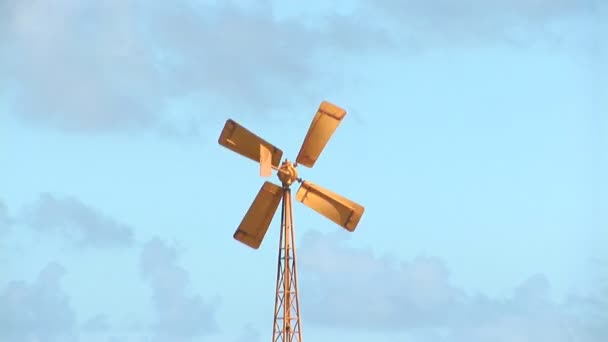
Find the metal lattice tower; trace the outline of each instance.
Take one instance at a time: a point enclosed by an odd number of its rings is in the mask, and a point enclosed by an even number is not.
[[[354,231],[364,212],[364,207],[346,198],[298,177],[297,166],[301,165],[311,168],[314,164],[346,113],[343,109],[324,101],[320,106],[309,128],[295,163],[285,160],[281,163],[283,152],[279,149],[232,120],[228,118],[218,141],[223,146],[250,159],[260,163],[260,176],[267,177],[272,175],[272,170],[276,170],[282,187],[266,180],[234,234],[235,239],[252,248],[258,249],[261,244],[280,203],[282,202],[278,261],[273,330],[273,342],[282,341],[302,341],[302,333],[298,289],[295,236],[292,209],[291,185],[296,181],[300,183],[295,199],[349,231]]]
[[[282,341],[302,341],[301,325],[297,276],[296,248],[291,203],[291,191],[288,187],[283,189],[283,200],[281,218],[281,229],[280,233],[277,277],[274,314],[273,335],[273,342]]]

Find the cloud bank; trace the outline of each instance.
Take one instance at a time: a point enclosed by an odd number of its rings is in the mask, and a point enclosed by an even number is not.
[[[540,41],[548,41],[557,44],[574,33],[578,39],[587,39],[594,34],[594,25],[605,17],[607,7],[599,0],[537,0],[533,1],[519,0],[494,0],[490,1],[476,0],[447,1],[443,0],[408,0],[404,1],[392,0],[374,2],[366,1],[364,7],[386,21],[397,30],[396,34],[402,42],[411,47],[446,46],[476,46],[490,44],[505,44],[521,46]],[[581,29],[586,30],[583,34],[578,33]],[[598,39],[601,34],[596,32]]]
[[[140,270],[143,277],[151,287],[155,310],[156,321],[153,326],[154,334],[154,341],[162,342],[177,341],[188,341],[212,333],[217,332],[218,328],[214,317],[216,304],[207,302],[199,295],[188,294],[189,276],[188,271],[177,264],[177,251],[159,238],[154,238],[146,243],[140,255]]]
[[[238,337],[236,338],[235,342],[257,342],[262,340],[262,335],[258,330],[251,326],[251,325],[248,324],[243,327],[242,331]]]
[[[61,287],[61,280],[67,271],[61,264],[51,262],[40,273],[36,280],[30,284],[22,281],[11,281],[0,292],[0,340],[15,342],[43,341],[56,342],[72,342],[86,340],[93,337],[113,337],[128,336],[153,342],[196,341],[205,336],[219,332],[215,316],[218,302],[204,300],[201,296],[190,292],[188,271],[178,265],[177,251],[166,242],[157,237],[144,244],[139,257],[140,273],[144,281],[142,290],[149,286],[153,308],[154,322],[127,327],[124,323],[112,326],[113,312],[95,315],[80,323],[70,303],[69,294]],[[257,338],[258,332],[247,326],[243,333],[244,338]],[[102,292],[96,296],[104,296]]]
[[[59,264],[51,262],[40,272],[36,280],[31,285],[21,281],[11,281],[0,293],[0,340],[4,341],[21,342],[31,341],[68,342],[77,340],[75,332],[75,314],[70,304],[69,298],[61,286],[61,279],[65,273],[65,269]]]
[[[24,208],[21,221],[38,232],[43,233],[60,235],[78,247],[87,248],[130,247],[134,242],[134,235],[133,228],[117,221],[109,216],[73,197],[59,198],[49,193],[41,193],[36,201]]]
[[[606,292],[586,296],[572,295],[560,304],[549,297],[550,283],[542,274],[533,275],[519,285],[509,297],[491,298],[482,294],[472,294],[450,283],[449,272],[442,260],[432,257],[419,257],[407,262],[377,257],[368,251],[344,246],[339,240],[319,233],[309,233],[303,237],[300,252],[300,272],[307,274],[300,279],[305,320],[311,324],[337,330],[384,333],[389,332],[407,332],[419,341],[465,342],[560,341],[600,342],[608,339],[608,282],[602,290]],[[60,285],[66,269],[56,263],[49,263],[32,283],[11,280],[0,292],[0,340],[23,342],[38,339],[46,341],[76,341],[93,336],[112,336],[116,340],[131,340],[125,336],[157,342],[180,341],[195,341],[211,337],[219,332],[216,318],[217,302],[204,299],[190,288],[188,271],[179,265],[179,256],[175,248],[160,238],[153,238],[144,244],[139,256],[139,272],[151,291],[153,308],[152,323],[125,330],[110,324],[112,313],[95,315],[79,324],[68,295]],[[247,324],[236,341],[259,340],[261,336],[255,328]]]
[[[8,232],[13,222],[13,220],[10,216],[7,207],[4,202],[0,200],[0,236]]]
[[[196,134],[200,125],[217,118],[218,113],[201,110],[193,115],[191,107],[221,109],[222,117],[231,111],[242,111],[263,117],[274,110],[287,108],[303,99],[318,102],[320,95],[316,91],[324,81],[339,87],[343,64],[334,61],[401,51],[413,52],[431,46],[464,46],[492,43],[521,43],[537,37],[561,42],[564,31],[586,40],[601,39],[606,28],[597,24],[606,13],[606,6],[595,0],[496,0],[432,1],[416,0],[358,1],[348,15],[331,12],[278,17],[273,1],[260,2],[256,8],[246,8],[230,1],[215,5],[202,2],[154,3],[133,0],[121,1],[85,2],[74,0],[41,1],[0,1],[0,72],[3,76],[0,92],[9,102],[12,113],[25,120],[73,132],[101,132],[153,130],[174,136]]]
[[[336,329],[375,331],[405,331],[426,336],[433,340],[456,342],[473,341],[575,341],[600,342],[608,339],[608,330],[602,327],[608,315],[608,307],[596,298],[592,300],[586,299],[587,306],[582,305],[582,301],[572,297],[564,303],[554,303],[549,296],[550,284],[542,274],[533,275],[525,281],[507,298],[490,298],[482,294],[471,294],[451,284],[446,266],[438,258],[420,257],[408,262],[378,258],[369,251],[346,247],[337,240],[319,233],[305,235],[300,251],[301,269],[308,276],[301,281],[305,290],[303,301],[307,319],[311,323]]]
[[[184,118],[166,111],[177,101],[193,101],[227,109],[245,109],[263,114],[291,103],[290,96],[276,97],[276,90],[289,88],[296,98],[310,93],[307,88],[310,81],[324,76],[323,72],[314,67],[314,60],[321,54],[350,50],[353,42],[340,45],[342,32],[357,33],[356,46],[374,46],[382,40],[375,32],[369,32],[347,17],[329,15],[323,18],[326,25],[321,29],[312,29],[303,18],[280,19],[274,16],[271,3],[265,2],[255,10],[242,8],[228,1],[218,5],[208,5],[199,2],[159,3],[113,0],[101,2],[84,2],[73,0],[52,1],[2,2],[0,8],[0,71],[8,82],[0,91],[9,96],[12,111],[21,118],[74,132],[105,132],[119,130],[136,131],[143,128],[175,130],[174,122]],[[184,119],[186,125],[196,125],[218,114],[202,112]]]

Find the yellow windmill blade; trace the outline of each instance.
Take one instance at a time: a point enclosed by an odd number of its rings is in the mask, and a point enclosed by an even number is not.
[[[265,182],[262,186],[239,226],[234,234],[235,239],[252,248],[257,249],[259,248],[282,198],[283,192],[282,188],[270,182]]]
[[[346,114],[345,110],[328,102],[323,101],[320,106],[312,121],[306,136],[296,159],[296,163],[310,168],[314,165],[320,154]]]
[[[260,145],[262,145],[271,152],[271,164],[278,168],[283,154],[282,150],[276,147],[253,133],[231,119],[228,119],[225,124],[218,141],[219,144],[243,156],[260,163]]]
[[[328,190],[307,181],[303,181],[295,196],[297,200],[351,232],[355,230],[364,212],[364,207],[354,202]]]

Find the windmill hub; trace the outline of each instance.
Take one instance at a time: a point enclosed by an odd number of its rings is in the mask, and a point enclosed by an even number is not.
[[[281,165],[279,169],[281,171],[277,173],[277,174],[283,185],[289,187],[293,182],[297,180],[298,176],[296,168],[293,163],[286,159]]]

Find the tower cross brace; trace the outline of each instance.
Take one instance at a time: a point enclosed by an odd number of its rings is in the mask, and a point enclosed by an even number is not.
[[[280,233],[276,288],[273,333],[273,342],[281,341],[288,342],[296,341],[301,342],[302,338],[298,288],[297,277],[296,246],[292,213],[291,192],[288,184],[283,183],[281,222],[281,229]]]

